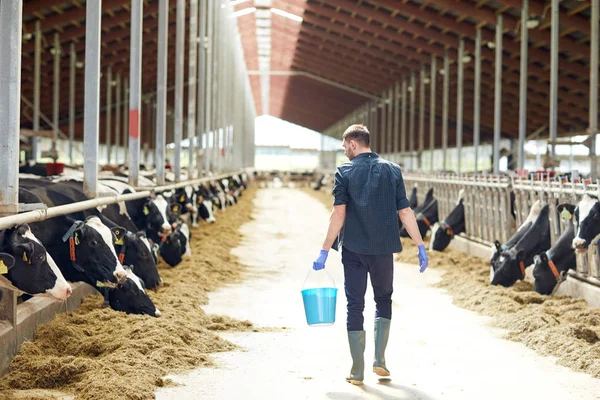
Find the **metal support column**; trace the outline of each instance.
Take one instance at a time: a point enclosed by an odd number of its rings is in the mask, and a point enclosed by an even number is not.
[[[0,106],[0,147],[2,154],[3,172],[0,176],[0,215],[18,214],[18,202],[19,182],[18,178],[20,126],[21,68],[22,28],[22,0],[0,1],[0,56]],[[13,317],[17,307],[13,306]],[[17,323],[14,319],[11,323]]]
[[[37,132],[40,128],[40,91],[41,69],[41,45],[42,35],[40,25],[40,20],[36,20],[35,25],[36,33],[35,33],[34,56],[34,88],[33,111],[33,130]],[[39,137],[31,137],[32,151],[32,160],[36,162],[39,157]],[[18,30],[22,30],[21,25]]]
[[[214,97],[213,60],[214,56],[213,51],[214,21],[214,6],[211,2],[207,2],[207,30],[205,39],[206,55],[206,74],[205,119],[206,128],[205,131],[205,171],[210,171],[212,158],[212,149],[211,136],[214,129],[213,118],[213,103]]]
[[[129,109],[126,118],[128,120],[129,136],[128,152],[129,174],[129,185],[138,186],[138,181],[140,158],[140,142],[139,138],[141,125],[141,86],[142,64],[142,46],[143,10],[143,0],[131,0],[131,7],[130,52],[130,68]]]
[[[158,11],[159,17],[158,42],[157,73],[157,90],[156,94],[157,104],[155,159],[157,185],[165,185],[165,166],[166,138],[167,116],[167,58],[168,36],[168,15],[169,11],[168,4],[168,0],[159,0],[159,7]]]
[[[558,61],[559,39],[560,26],[559,25],[559,0],[551,0],[551,42],[550,57],[551,61],[550,88],[550,108],[549,123],[550,141],[555,142],[557,138],[558,120],[557,121],[558,105],[558,71],[559,65]],[[555,158],[555,145],[551,143],[551,157]]]
[[[205,99],[206,95],[205,90],[205,77],[206,27],[207,0],[200,0],[199,6],[198,27],[198,34],[199,40],[197,52],[197,100],[196,104],[197,114],[197,121],[196,132],[197,144],[198,149],[202,149],[203,143],[202,138],[205,131]],[[200,163],[200,157],[198,157],[197,164],[197,172],[198,178],[201,174],[202,166]],[[206,157],[206,150],[204,147],[203,156]],[[193,164],[190,162],[190,173]],[[190,29],[192,28],[190,24]]]
[[[388,154],[388,158],[393,152],[393,147],[392,147],[394,131],[393,126],[394,99],[394,91],[393,87],[388,90],[387,103],[388,110],[387,114],[388,118],[387,123],[387,141],[386,147],[387,147],[386,151]]]
[[[481,111],[480,113],[481,101],[481,44],[482,46],[481,28],[477,27],[476,33],[475,56],[474,98],[473,117],[473,134],[474,156],[474,173],[478,175],[479,171],[478,165],[479,159],[480,131],[480,119]]]
[[[447,170],[447,159],[448,137],[448,127],[449,105],[449,77],[450,73],[448,48],[446,48],[444,52],[444,65],[443,69],[444,73],[443,84],[443,106],[442,129],[442,147],[443,151],[442,160],[442,170],[445,171]]]
[[[188,97],[187,128],[188,130],[187,135],[189,143],[188,153],[189,161],[189,173],[193,168],[193,157],[194,151],[193,144],[193,140],[196,130],[196,103],[197,95],[196,91],[198,67],[197,64],[197,49],[198,45],[197,41],[198,33],[197,27],[198,15],[198,0],[190,0],[190,7],[189,43],[188,56]]]
[[[112,67],[108,65],[107,72],[106,87],[107,91],[106,96],[106,137],[107,159],[107,165],[111,165],[112,155],[112,142],[111,138],[112,132],[111,133],[112,111]]]
[[[58,32],[55,32],[54,37],[54,44],[53,51],[54,49],[53,90],[53,131],[52,152],[54,157],[57,157],[56,151],[57,153],[56,145],[58,138],[59,125],[60,95],[60,88],[61,80],[60,82],[61,64],[61,51],[60,38]]]
[[[404,76],[402,80],[401,99],[401,135],[400,139],[401,145],[401,153],[405,160],[406,154],[406,150],[407,140],[406,142],[407,134],[407,80]],[[403,166],[406,167],[406,165]]]
[[[116,85],[115,90],[116,97],[115,114],[115,146],[116,150],[115,157],[115,163],[118,165],[120,161],[121,143],[121,131],[120,127],[121,119],[121,77],[120,73],[117,73],[116,78]]]
[[[434,156],[435,142],[436,110],[436,99],[437,95],[436,91],[437,71],[437,60],[434,54],[432,58],[430,69],[430,119],[429,117],[430,129],[429,145],[430,153],[430,171],[434,171]]]
[[[392,153],[394,153],[394,158],[396,161],[397,154],[399,151],[399,138],[400,132],[399,128],[400,118],[400,82],[397,81],[394,86],[394,94],[393,92],[394,100],[394,113],[393,134],[392,149]]]
[[[123,94],[124,99],[123,104],[123,131],[122,135],[123,139],[123,147],[126,148],[125,152],[125,156],[124,163],[128,163],[129,159],[129,106],[129,95],[130,94],[128,77],[124,79]],[[138,152],[139,155],[139,149]]]
[[[499,150],[501,134],[502,107],[501,103],[502,99],[502,49],[503,45],[502,41],[503,37],[503,21],[502,16],[500,13],[497,17],[495,52],[495,73],[494,96],[494,129],[493,152],[493,173],[498,175],[499,171],[500,148]]]
[[[175,78],[175,111],[174,134],[174,142],[175,146],[174,157],[175,181],[180,183],[181,177],[181,141],[183,138],[183,99],[184,92],[183,88],[184,72],[184,55],[185,17],[185,0],[177,0],[176,23],[176,55]],[[188,172],[191,174],[193,163],[193,152],[189,151],[189,163]],[[192,138],[189,138],[188,148],[192,150]],[[195,41],[189,41],[190,47],[193,49]],[[190,18],[194,17],[192,9],[190,12]],[[187,99],[190,103],[196,97]]]
[[[388,133],[387,122],[387,103],[385,97],[385,91],[381,95],[382,99],[383,97],[381,112],[381,125],[380,134],[378,138],[378,148],[376,151],[382,154],[386,153],[387,131]]]
[[[591,176],[592,182],[596,182],[597,176],[596,141],[598,131],[598,85],[599,63],[599,50],[600,44],[599,39],[600,33],[599,29],[600,11],[600,0],[592,0],[591,5],[591,39],[590,62],[590,111],[589,116],[590,120],[589,124],[591,138],[590,147],[591,171]]]
[[[527,123],[527,94],[528,72],[528,30],[526,26],[522,26],[521,33],[520,62],[520,77],[519,100],[519,129],[518,152],[518,169],[524,169],[525,159],[525,146]],[[521,21],[527,21],[529,17],[529,8],[528,6],[529,0],[522,0]]]
[[[420,74],[419,81],[419,127],[418,150],[418,156],[417,161],[418,169],[422,171],[423,167],[422,163],[424,148],[425,124],[425,65],[421,64]]]
[[[98,168],[99,127],[100,111],[100,62],[101,30],[102,0],[86,3],[85,70],[84,107],[84,177],[83,188],[86,195],[90,198],[95,198],[97,194]]]
[[[76,65],[77,55],[75,49],[75,44],[71,41],[70,48],[70,59],[69,94],[69,161],[70,165],[74,165],[74,158],[75,114],[75,108],[76,72]]]
[[[464,54],[464,41],[461,37],[459,41],[459,45],[457,59],[457,103],[456,126],[456,136],[457,158],[457,173],[462,175],[462,152],[463,130],[463,95],[464,73],[464,64],[463,60]]]
[[[410,164],[410,171],[414,170],[414,157],[415,145],[414,141],[415,131],[415,119],[416,89],[416,77],[414,71],[411,71],[410,80],[410,89],[411,87],[410,95],[410,105],[409,128],[409,142]]]

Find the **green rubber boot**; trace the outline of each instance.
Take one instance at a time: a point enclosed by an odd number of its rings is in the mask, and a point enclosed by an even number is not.
[[[386,377],[391,375],[385,364],[385,350],[388,342],[391,320],[384,318],[375,318],[374,338],[375,342],[375,359],[373,365],[373,372],[381,377]]]
[[[364,378],[364,361],[365,339],[365,330],[361,331],[348,331],[348,338],[351,356],[353,361],[353,364],[349,375],[346,379],[346,381],[355,385],[362,385]]]

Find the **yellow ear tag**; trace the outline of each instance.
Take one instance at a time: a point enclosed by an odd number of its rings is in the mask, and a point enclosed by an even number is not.
[[[96,283],[96,287],[105,287],[105,286],[102,282],[98,281]]]
[[[185,197],[183,194],[180,198],[180,202],[184,202],[185,201]]]
[[[79,239],[78,238],[78,233],[75,233],[74,239],[75,245],[79,245],[80,243]]]
[[[175,212],[178,212],[179,210],[179,206],[177,205],[176,204],[173,208],[174,213]]]
[[[567,209],[568,208],[563,208],[563,209],[560,214],[562,219],[566,220],[571,219],[572,215]]]
[[[143,211],[144,215],[148,215],[149,214],[149,210],[147,206],[144,206]]]
[[[118,239],[115,242],[116,245],[123,245],[124,243],[124,239],[123,237]]]
[[[3,275],[8,273],[8,268],[4,262],[4,261],[0,259],[0,274]]]
[[[28,258],[26,252],[24,252],[23,255],[22,259],[29,264],[31,264],[31,262]]]

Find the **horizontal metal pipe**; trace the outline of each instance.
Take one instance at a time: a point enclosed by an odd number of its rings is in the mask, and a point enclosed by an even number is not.
[[[216,176],[196,179],[169,185],[154,187],[143,187],[141,191],[135,193],[122,195],[102,197],[75,203],[27,212],[0,218],[0,230],[10,228],[19,224],[27,223],[40,222],[48,219],[97,207],[117,203],[123,201],[129,201],[148,197],[154,194],[187,186],[187,185],[194,184],[226,178],[238,173],[244,172],[240,171]]]

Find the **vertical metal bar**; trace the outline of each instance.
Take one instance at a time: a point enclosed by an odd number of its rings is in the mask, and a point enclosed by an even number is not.
[[[0,2],[0,133],[0,147],[2,154],[3,172],[0,176],[0,214],[18,214],[18,199],[19,185],[18,176],[19,154],[20,121],[21,73],[22,23],[22,0]]]
[[[158,186],[165,184],[165,162],[166,140],[167,110],[166,93],[167,95],[167,57],[168,35],[168,15],[169,11],[168,4],[168,0],[159,0],[159,13],[158,46],[157,69],[157,108],[155,152],[156,177]]]
[[[526,26],[522,24],[521,29],[520,66],[520,79],[519,102],[519,129],[518,152],[518,169],[524,169],[525,159],[525,144],[527,124],[527,93],[528,71],[528,30]],[[528,6],[529,0],[522,0],[521,21],[527,21],[529,17],[529,8]]]
[[[61,48],[59,34],[55,31],[54,38],[54,59],[53,82],[53,124],[54,126],[53,133],[52,150],[54,154],[57,150],[56,145],[58,138],[59,125],[60,93],[60,76]]]
[[[181,141],[183,138],[183,99],[184,92],[183,88],[184,70],[184,56],[185,16],[185,0],[177,0],[176,23],[176,56],[175,79],[175,110],[174,133],[174,140],[175,148],[174,157],[175,179],[178,183],[181,179]],[[189,151],[189,166],[188,171],[191,175],[191,167],[193,164],[193,152]],[[189,42],[190,48],[195,47],[196,40]],[[192,138],[189,138],[188,148],[192,150]],[[194,17],[191,10],[190,18]],[[187,101],[193,101],[191,98]]]
[[[393,138],[392,151],[396,157],[399,150],[399,138],[400,132],[399,128],[400,118],[400,82],[396,81],[394,88],[394,115],[393,134]]]
[[[213,129],[213,112],[212,103],[214,90],[213,67],[213,47],[214,25],[214,6],[209,2],[207,5],[207,29],[205,41],[206,51],[206,87],[206,95],[205,100],[206,108],[205,121],[206,125],[205,158],[205,170],[209,171],[211,167],[212,151],[211,137],[210,136]]]
[[[493,174],[499,174],[500,142],[501,133],[502,89],[502,54],[503,24],[502,13],[497,16],[495,52],[495,73],[494,96],[494,130],[493,153]]]
[[[464,73],[464,64],[463,60],[464,54],[464,41],[461,37],[459,41],[459,45],[457,59],[457,67],[458,71],[457,84],[457,96],[456,135],[457,157],[457,170],[458,174],[462,174],[462,151],[463,129],[463,95]]]
[[[37,132],[40,128],[40,91],[41,69],[41,45],[42,35],[40,25],[40,20],[36,20],[35,25],[36,32],[35,35],[34,64],[34,88],[33,111],[33,130]],[[31,137],[32,151],[32,160],[37,161],[39,154],[39,137]],[[21,26],[19,26],[19,30],[22,30]]]
[[[600,0],[591,0],[591,13],[590,17],[591,23],[590,66],[590,107],[589,118],[591,141],[590,148],[591,170],[591,178],[594,183],[597,178],[596,138],[598,131],[598,85],[599,63],[599,51],[600,43],[599,39],[600,33],[599,29],[600,11]]]
[[[138,181],[140,158],[140,139],[139,139],[141,124],[140,116],[142,60],[142,44],[143,10],[143,0],[132,0],[131,2],[130,67],[129,111],[126,117],[128,121],[129,129],[128,135],[129,137],[128,153],[129,157],[129,185],[138,186]]]
[[[477,27],[476,33],[475,56],[474,98],[473,119],[473,128],[474,162],[474,172],[477,176],[479,169],[478,165],[479,159],[480,131],[480,119],[481,111],[480,113],[481,101],[481,49],[482,43],[481,32],[481,28]]]
[[[84,100],[84,181],[83,188],[86,195],[91,198],[95,198],[97,194],[98,166],[99,128],[100,106],[100,56],[101,32],[102,0],[95,2],[86,3],[85,77]]]
[[[431,165],[430,171],[434,171],[434,157],[435,141],[436,109],[436,99],[437,95],[436,91],[437,71],[437,61],[435,56],[433,54],[430,69],[430,120],[429,118],[430,126],[430,137],[429,141],[430,155],[430,159]]]
[[[200,39],[197,52],[197,105],[197,125],[196,129],[197,145],[200,150],[202,147],[202,138],[204,131],[206,117],[205,112],[205,99],[206,95],[205,90],[205,78],[206,72],[205,68],[206,36],[206,26],[207,0],[200,0],[199,8],[198,27],[198,35]],[[197,175],[200,176],[202,167],[200,164],[200,159],[198,159],[197,170]],[[206,148],[204,151],[204,157],[206,157]],[[193,164],[190,162],[190,172]]]
[[[130,94],[129,86],[129,82],[127,77],[124,81],[123,92],[124,101],[123,114],[123,147],[127,147],[127,150],[125,152],[125,158],[124,163],[128,163],[129,159],[129,92]],[[139,155],[139,149],[138,152]]]
[[[413,170],[414,168],[414,155],[413,153],[415,149],[414,137],[415,135],[415,119],[416,89],[416,77],[414,71],[411,71],[410,80],[410,86],[412,90],[410,92],[410,105],[409,128],[409,142],[410,164],[410,169]]]
[[[378,148],[376,151],[383,154],[386,150],[387,132],[388,132],[387,125],[387,105],[385,97],[385,91],[381,95],[382,99],[381,118],[380,140],[378,144]]]
[[[443,95],[443,106],[442,129],[442,147],[443,151],[442,162],[442,167],[443,171],[447,171],[447,159],[448,137],[448,128],[449,106],[449,73],[450,75],[449,58],[448,49],[446,48],[444,52],[444,62]]]
[[[395,104],[394,97],[394,89],[393,87],[388,90],[388,94],[387,98],[388,102],[388,124],[387,122],[388,132],[387,148],[388,158],[393,152],[393,141],[394,131],[393,120],[394,102]]]
[[[559,39],[560,26],[559,25],[559,0],[552,0],[551,5],[551,47],[550,51],[551,55],[550,104],[549,127],[551,141],[556,141],[557,135],[558,92],[558,70],[559,66],[558,61]],[[551,157],[555,158],[555,145],[551,143]]]
[[[423,167],[422,162],[424,147],[425,125],[425,65],[421,64],[420,74],[419,81],[419,132],[418,147],[419,145],[417,164],[418,162],[418,169],[422,170]]]
[[[74,163],[74,157],[75,115],[75,111],[76,69],[76,61],[77,57],[75,49],[75,44],[71,41],[70,48],[70,62],[69,97],[69,162],[72,166]]]
[[[106,86],[107,91],[106,96],[106,136],[107,158],[107,164],[110,165],[111,163],[112,148],[111,137],[112,107],[112,67],[108,65],[107,72]]]
[[[115,112],[116,110],[115,121],[115,147],[116,151],[115,156],[115,163],[118,165],[120,161],[119,155],[121,150],[121,131],[120,127],[121,119],[121,76],[119,71],[116,76],[116,105]]]
[[[407,80],[404,76],[402,80],[401,101],[401,145],[401,152],[404,158],[406,157],[406,148],[407,142],[406,144],[407,132]]]
[[[220,1],[214,1],[214,16],[213,20],[214,24],[213,39],[213,69],[214,73],[213,86],[213,145],[212,168],[213,171],[218,171],[219,154],[220,110],[220,102],[222,95],[220,88],[221,79],[220,60],[221,47],[219,42],[221,38],[220,33],[221,24]]]
[[[196,91],[198,67],[197,64],[197,42],[198,32],[197,28],[198,14],[198,0],[190,0],[190,16],[188,62],[188,101],[187,126],[188,130],[187,135],[189,143],[190,142],[188,150],[189,162],[190,173],[193,167],[193,139],[196,127],[196,101],[197,95]]]

